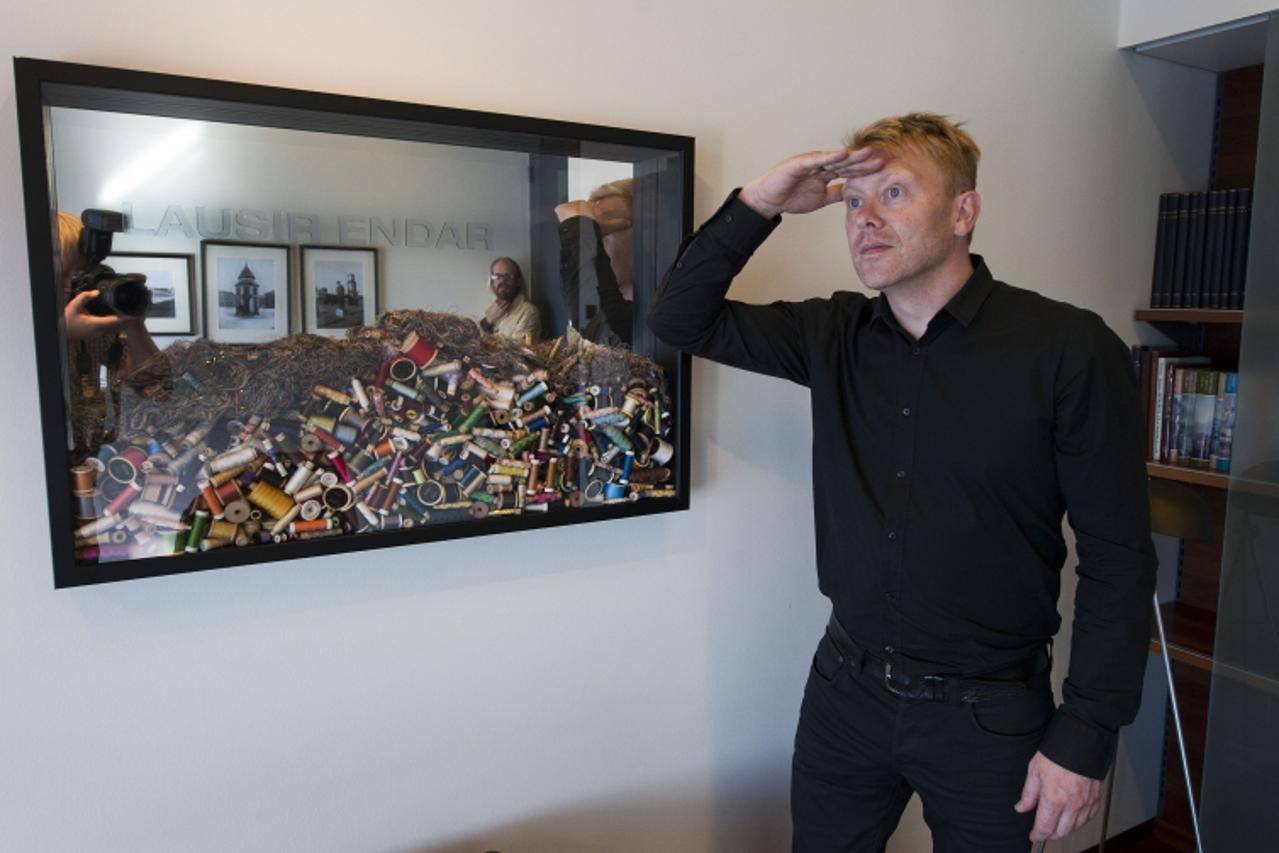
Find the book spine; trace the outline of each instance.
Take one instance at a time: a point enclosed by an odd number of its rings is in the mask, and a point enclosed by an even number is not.
[[[1196,308],[1200,306],[1203,288],[1202,277],[1204,265],[1207,206],[1207,193],[1198,192],[1193,194],[1192,209],[1190,225],[1190,244],[1187,261],[1186,281],[1180,308]]]
[[[1177,197],[1177,203],[1174,234],[1175,250],[1168,307],[1173,308],[1185,307],[1183,301],[1186,284],[1188,253],[1190,246],[1190,223],[1192,203],[1192,193],[1180,193]]]
[[[1220,264],[1222,253],[1222,245],[1225,192],[1219,190],[1210,193],[1207,226],[1206,251],[1206,261],[1203,279],[1203,296],[1199,307],[1219,308]]]
[[[1212,419],[1211,436],[1209,444],[1208,461],[1208,467],[1212,470],[1216,470],[1219,451],[1220,433],[1225,400],[1226,372],[1218,372],[1217,377],[1216,393]]]
[[[1151,440],[1152,452],[1151,461],[1158,462],[1165,462],[1164,445],[1162,440],[1164,425],[1164,404],[1166,377],[1166,363],[1162,358],[1154,360],[1154,373],[1152,379],[1152,417]]]
[[[1238,383],[1238,372],[1227,372],[1224,377],[1225,391],[1223,397],[1223,408],[1220,427],[1217,440],[1214,468],[1220,473],[1230,473],[1231,458],[1237,407]]]
[[[1165,193],[1160,196],[1157,221],[1151,296],[1151,308],[1166,308],[1167,297],[1165,257],[1169,240],[1171,198],[1173,194]]]
[[[1184,467],[1191,465],[1192,447],[1192,424],[1196,408],[1197,369],[1187,369],[1183,376],[1180,384],[1182,389],[1180,418],[1181,428],[1177,444],[1178,452],[1177,464]]]
[[[1234,257],[1235,253],[1234,246],[1236,238],[1238,222],[1237,210],[1239,190],[1235,189],[1227,190],[1224,214],[1225,234],[1223,243],[1224,255],[1222,262],[1222,276],[1220,284],[1219,303],[1220,308],[1228,308],[1233,275]]]
[[[1191,466],[1208,469],[1211,452],[1211,442],[1213,426],[1213,416],[1216,403],[1218,371],[1212,370],[1198,370],[1196,374],[1195,407],[1189,425],[1190,447],[1188,461]]]
[[[1169,410],[1169,422],[1168,435],[1164,457],[1168,464],[1177,465],[1182,463],[1180,448],[1182,435],[1184,430],[1185,396],[1184,390],[1186,369],[1182,368],[1173,368],[1171,381],[1172,389],[1172,398]]]
[[[1233,309],[1243,309],[1247,259],[1250,236],[1251,189],[1239,189],[1239,202],[1237,208],[1237,221],[1235,238],[1232,277],[1227,307]]]

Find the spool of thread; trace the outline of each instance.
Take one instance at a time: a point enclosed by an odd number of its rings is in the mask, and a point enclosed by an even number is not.
[[[136,482],[132,481],[125,484],[124,488],[106,507],[104,511],[108,516],[121,514],[128,505],[140,496],[142,489]]]
[[[223,503],[213,486],[207,482],[199,484],[200,491],[207,507],[216,519],[223,517]]]
[[[209,526],[207,534],[208,539],[226,540],[230,541],[236,539],[240,526],[224,520],[213,520]]]
[[[78,491],[74,493],[74,511],[77,521],[88,523],[97,517],[97,512],[94,489],[84,493]]]
[[[411,331],[406,337],[400,347],[400,351],[419,368],[424,368],[430,365],[438,355],[438,348],[421,338],[415,331]]]
[[[220,488],[224,484],[233,481],[242,474],[251,470],[252,466],[251,463],[216,473],[209,477],[209,482],[216,488]]]
[[[275,522],[268,532],[271,537],[278,536],[300,515],[301,508],[300,505],[294,504],[290,509]]]
[[[299,505],[301,509],[300,514],[303,519],[309,521],[319,518],[323,511],[323,505],[317,500],[309,500]]]
[[[413,380],[416,375],[418,370],[418,366],[411,358],[405,357],[398,357],[391,361],[389,367],[389,377],[399,383],[407,383]]]
[[[249,502],[277,520],[290,511],[296,505],[290,497],[279,489],[263,481],[257,481],[251,486],[247,497]]]
[[[342,392],[324,385],[318,384],[313,387],[313,393],[317,396],[342,406],[349,406],[352,402],[351,397]]]
[[[292,495],[304,486],[309,479],[314,469],[314,465],[308,460],[304,460],[296,468],[283,489],[283,494],[288,495]]]
[[[324,443],[312,433],[309,432],[302,435],[299,440],[299,445],[302,452],[308,454],[314,454],[324,450]]]
[[[317,482],[297,491],[293,494],[294,500],[300,504],[310,500],[319,499],[325,490],[326,486]]]
[[[159,504],[137,500],[132,503],[129,508],[130,515],[157,526],[173,529],[181,528],[185,526],[182,522],[181,513],[168,507]]]
[[[237,482],[233,479],[214,487],[211,481],[210,486],[214,488],[214,492],[224,508],[231,503],[242,499],[243,496]]]
[[[210,472],[215,473],[223,472],[249,464],[257,457],[257,449],[252,446],[243,446],[220,454],[209,461],[208,466]]]
[[[131,447],[112,457],[107,462],[107,474],[118,483],[127,483],[138,478],[141,472],[140,467],[147,457],[146,449],[139,447]]]
[[[664,466],[673,458],[674,449],[673,445],[663,439],[658,438],[656,447],[651,453],[651,457],[652,462],[659,466]]]
[[[97,472],[91,465],[81,464],[71,468],[72,482],[73,488],[77,493],[84,492],[92,493],[96,486]]]
[[[351,381],[352,391],[361,410],[367,411],[370,407],[370,403],[364,387],[361,381],[357,378],[353,377]]]
[[[332,524],[330,519],[314,519],[316,520],[296,521],[290,524],[288,528],[291,534],[312,533],[331,529]]]
[[[128,544],[109,544],[105,544],[88,546],[77,551],[77,558],[83,562],[98,562],[119,559],[125,559],[132,556],[133,546]]]
[[[620,483],[614,482],[609,482],[604,487],[603,495],[606,500],[610,500],[619,499],[625,497],[627,490],[626,486]]]
[[[95,537],[108,531],[119,523],[121,519],[119,515],[108,515],[95,521],[78,528],[75,532],[76,538],[86,539]]]
[[[427,507],[436,507],[444,502],[447,494],[446,486],[437,480],[429,479],[417,486],[416,494],[419,501]]]
[[[313,435],[330,449],[341,451],[345,447],[342,443],[331,434],[330,429],[336,429],[335,425],[328,428],[317,426],[313,428]]]
[[[353,507],[355,500],[354,493],[347,486],[339,485],[325,489],[321,498],[324,505],[334,512],[341,512]]]
[[[187,541],[184,547],[185,553],[196,553],[199,549],[199,543],[204,537],[204,532],[208,524],[210,516],[208,512],[204,510],[196,510],[194,516],[192,524]]]
[[[249,520],[251,515],[251,509],[249,503],[241,498],[239,498],[233,501],[225,503],[223,513],[226,520],[236,524],[240,524]]]
[[[359,433],[359,428],[350,424],[344,423],[340,423],[335,429],[333,436],[342,446],[348,446],[356,443]]]

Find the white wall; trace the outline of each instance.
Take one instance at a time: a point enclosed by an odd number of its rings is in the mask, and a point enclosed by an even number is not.
[[[805,396],[798,387],[696,362],[693,509],[688,513],[54,592],[52,587],[41,469],[12,76],[0,75],[0,266],[12,277],[10,307],[1,317],[0,446],[9,449],[0,509],[0,831],[7,849],[60,850],[773,851],[786,847],[789,745],[808,659],[826,616],[813,569]],[[1191,71],[1164,89],[1149,83],[1153,60],[1121,56],[1115,48],[1118,8],[1111,0],[987,4],[811,2],[784,8],[763,0],[690,4],[658,0],[601,6],[577,0],[456,6],[388,1],[369,8],[322,0],[302,7],[231,2],[205,7],[66,0],[56,16],[32,4],[6,10],[0,52],[690,134],[697,138],[696,214],[708,216],[728,190],[792,151],[836,144],[852,124],[916,108],[962,116],[986,152],[979,185],[986,201],[976,243],[1001,278],[1097,309],[1126,339],[1135,337],[1130,311],[1147,299],[1157,194],[1199,181],[1207,139],[1159,127],[1155,114],[1210,105],[1211,85]],[[746,299],[802,298],[853,284],[837,211],[789,221],[759,254],[735,290]],[[928,850],[925,827],[913,809],[892,844],[893,851]]]
[[[1213,0],[1209,3],[1202,0],[1121,0],[1118,33],[1118,46],[1128,47],[1246,18],[1275,9],[1275,0]]]

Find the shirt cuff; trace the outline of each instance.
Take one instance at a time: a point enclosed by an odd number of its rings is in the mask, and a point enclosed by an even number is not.
[[[1085,721],[1068,711],[1063,706],[1058,708],[1039,747],[1039,752],[1055,763],[1075,773],[1098,780],[1105,778],[1113,760],[1117,744],[1118,734]]]

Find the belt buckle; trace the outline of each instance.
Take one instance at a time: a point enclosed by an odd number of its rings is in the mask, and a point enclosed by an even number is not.
[[[884,684],[887,690],[891,693],[898,696],[909,698],[905,692],[896,688],[892,682],[892,665],[890,661],[885,661],[884,666]]]
[[[902,698],[915,699],[926,699],[932,701],[937,701],[945,695],[943,684],[944,680],[941,676],[929,675],[915,677],[902,676],[908,680],[905,689],[898,689],[892,682],[893,674],[891,661],[884,661],[884,685],[889,692]]]

